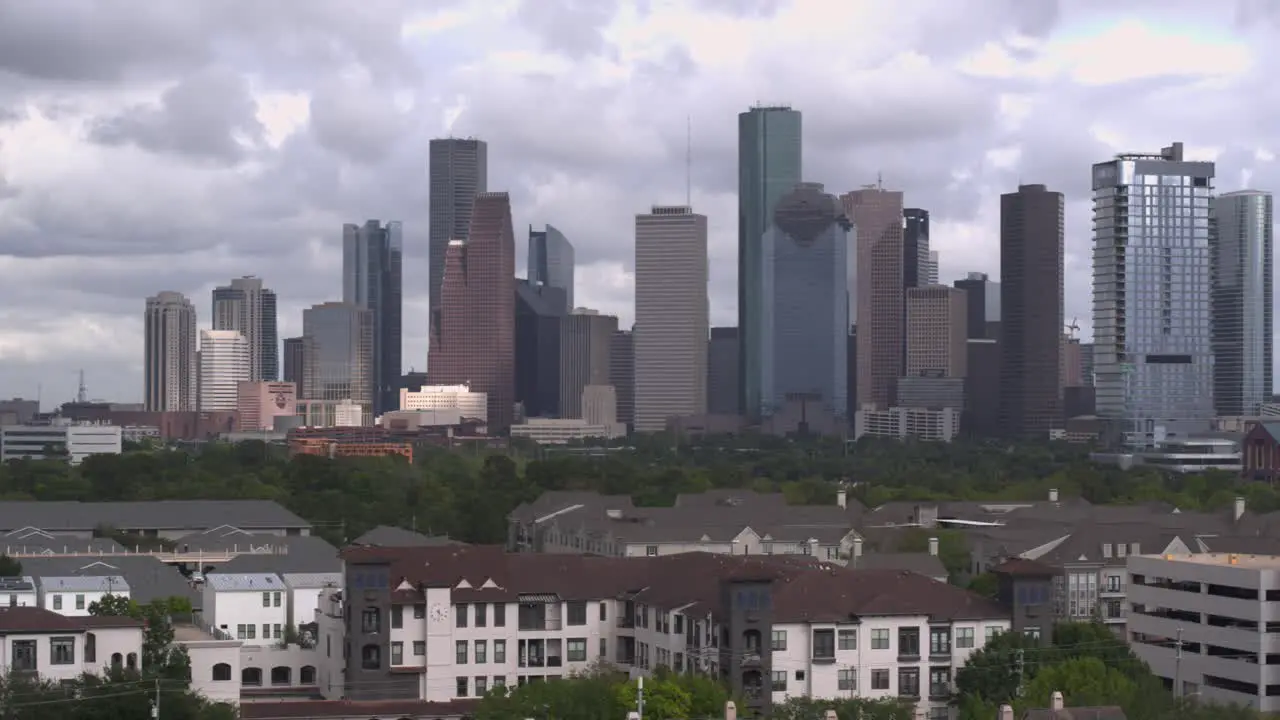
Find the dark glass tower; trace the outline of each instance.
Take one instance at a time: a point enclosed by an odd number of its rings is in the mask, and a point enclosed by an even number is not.
[[[376,220],[369,220],[362,226],[348,224],[344,226],[343,255],[343,301],[371,310],[373,327],[373,357],[372,361],[373,413],[377,415],[399,408],[399,389],[402,367],[402,263],[403,247],[401,222],[392,221],[384,227]]]

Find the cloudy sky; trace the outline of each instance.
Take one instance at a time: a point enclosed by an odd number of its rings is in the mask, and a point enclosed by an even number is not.
[[[1217,160],[1219,190],[1279,187],[1280,95],[1280,7],[1270,1],[1129,0],[581,0],[0,0],[0,397],[43,395],[45,406],[73,397],[81,367],[93,398],[141,400],[143,298],[163,289],[192,297],[207,327],[211,287],[245,273],[263,276],[279,295],[282,337],[300,333],[302,307],[339,297],[340,225],[374,218],[405,221],[405,368],[426,362],[427,141],[448,133],[489,141],[490,189],[511,191],[517,228],[549,222],[563,229],[577,247],[579,303],[632,319],[632,217],[652,204],[684,201],[686,117],[692,117],[694,206],[710,217],[712,323],[735,324],[736,114],[755,103],[788,103],[804,112],[806,178],[842,192],[877,178],[934,214],[933,238],[945,283],[973,270],[998,274],[998,195],[1022,183],[1044,183],[1067,194],[1067,312],[1090,333],[1088,165],[1122,151],[1152,151],[1180,139],[1194,158]],[[523,238],[518,239],[517,267],[525,265]]]

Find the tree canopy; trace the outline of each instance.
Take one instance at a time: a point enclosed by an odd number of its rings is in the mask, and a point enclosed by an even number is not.
[[[957,442],[949,444],[864,439],[847,447],[838,439],[791,440],[764,436],[707,438],[681,443],[668,436],[629,437],[627,447],[587,452],[588,448],[533,448],[519,441],[507,452],[423,448],[411,466],[396,458],[288,457],[284,449],[256,441],[202,446],[196,449],[139,449],[119,455],[93,455],[75,468],[57,459],[14,460],[0,466],[0,500],[133,500],[235,498],[276,500],[316,525],[317,533],[339,544],[381,523],[409,527],[472,542],[500,543],[506,539],[506,516],[515,505],[549,490],[585,490],[631,495],[639,505],[672,504],[676,495],[716,488],[739,488],[783,493],[796,504],[832,504],[835,482],[851,482],[851,496],[873,507],[890,500],[929,501],[953,499],[1040,499],[1056,488],[1062,497],[1080,496],[1094,503],[1128,503],[1163,499],[1187,510],[1227,508],[1236,495],[1244,495],[1253,511],[1280,510],[1280,492],[1263,483],[1245,484],[1230,474],[1169,475],[1152,468],[1125,470],[1092,464],[1084,448],[1066,444],[1004,445]],[[941,537],[942,560],[950,567],[963,558]]]

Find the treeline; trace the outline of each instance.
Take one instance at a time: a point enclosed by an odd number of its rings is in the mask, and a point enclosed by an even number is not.
[[[378,524],[399,525],[472,542],[502,542],[506,536],[505,515],[515,506],[548,490],[585,490],[632,495],[640,505],[669,505],[678,493],[694,493],[713,488],[747,488],[764,492],[782,492],[796,504],[834,503],[836,483],[845,483],[853,497],[872,507],[891,500],[1040,499],[1056,488],[1062,497],[1081,496],[1096,504],[1167,501],[1185,509],[1225,508],[1237,494],[1245,495],[1252,511],[1280,510],[1280,495],[1266,484],[1244,483],[1224,472],[1172,477],[1152,469],[1119,470],[1090,463],[1084,449],[1064,444],[1018,446],[956,443],[939,444],[865,440],[847,447],[837,439],[796,442],[775,438],[716,438],[681,444],[661,435],[629,439],[632,447],[594,454],[518,446],[506,454],[428,449],[419,452],[412,466],[396,459],[288,457],[283,449],[255,441],[209,445],[197,450],[134,450],[118,456],[92,456],[76,468],[56,459],[11,461],[0,467],[0,500],[126,500],[254,498],[276,500],[310,521],[331,541],[341,543]]]

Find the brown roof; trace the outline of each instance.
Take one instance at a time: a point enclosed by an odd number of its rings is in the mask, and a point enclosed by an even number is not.
[[[43,608],[24,606],[18,607],[0,607],[0,634],[83,632],[89,629],[113,627],[141,627],[143,622],[127,617],[89,616],[81,617],[68,617]]]
[[[242,704],[239,711],[241,720],[320,720],[324,718],[365,717],[408,718],[420,719],[431,718],[452,718],[472,714],[479,700],[458,700],[446,702],[429,702],[417,700],[396,701],[283,701],[279,702],[263,701]]]
[[[562,554],[508,553],[493,545],[423,548],[350,548],[343,553],[348,564],[385,563],[390,566],[389,581],[393,588],[407,582],[417,587],[451,587],[456,602],[511,602],[526,594],[554,594],[564,601],[624,597],[665,609],[693,606],[689,613],[719,613],[725,581],[772,580],[774,613],[780,622],[833,621],[864,615],[926,615],[939,620],[1009,617],[1007,610],[976,594],[911,572],[885,569],[853,569],[821,562],[808,556],[780,555],[733,556],[696,552],[654,557],[602,557]],[[420,590],[396,593],[400,602],[421,601]],[[470,587],[457,588],[464,579]]]
[[[1057,571],[1052,567],[1038,561],[1021,558],[1011,558],[992,569],[993,573],[1017,576],[1042,577],[1051,577],[1057,575]]]

